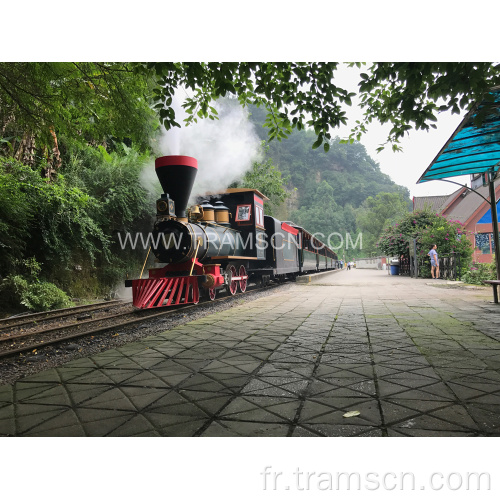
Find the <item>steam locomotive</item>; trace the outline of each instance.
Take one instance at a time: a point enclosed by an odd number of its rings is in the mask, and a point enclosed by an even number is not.
[[[201,295],[213,301],[218,291],[225,289],[231,296],[239,290],[244,293],[250,280],[265,285],[272,281],[283,281],[305,273],[339,267],[337,254],[304,229],[291,222],[283,222],[264,214],[264,202],[269,199],[256,189],[228,189],[222,193],[207,195],[187,211],[188,202],[197,171],[197,159],[187,156],[163,156],[155,160],[155,169],[164,193],[156,202],[157,215],[153,230],[153,241],[158,242],[152,249],[158,263],[165,263],[165,267],[149,269],[149,277],[144,279],[127,280],[125,286],[132,287],[133,305],[140,309],[163,307],[199,302]]]

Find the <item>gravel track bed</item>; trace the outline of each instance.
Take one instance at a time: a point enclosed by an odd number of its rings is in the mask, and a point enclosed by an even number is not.
[[[156,318],[149,321],[145,318],[143,323],[119,328],[91,336],[83,337],[51,346],[40,348],[33,352],[15,355],[0,360],[0,385],[11,384],[24,377],[52,368],[60,366],[72,360],[92,355],[127,344],[152,335],[169,330],[177,326],[239,305],[246,302],[287,290],[294,285],[290,283],[271,288],[264,288],[249,294],[238,294],[225,301],[216,303],[206,302],[185,311],[180,310],[164,317]],[[92,326],[96,328],[98,326],[95,322]]]

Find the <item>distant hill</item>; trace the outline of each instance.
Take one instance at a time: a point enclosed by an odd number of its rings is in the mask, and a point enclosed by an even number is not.
[[[348,204],[355,208],[359,207],[368,196],[375,196],[381,192],[401,192],[410,202],[409,191],[406,187],[398,185],[387,175],[381,172],[379,164],[368,155],[364,146],[360,143],[356,142],[352,144],[339,144],[340,139],[336,137],[327,154],[321,147],[313,151],[312,146],[316,138],[312,131],[297,131],[295,128],[290,137],[279,142],[274,140],[269,143],[270,148],[269,155],[273,159],[274,163],[285,176],[290,175],[290,188],[297,188],[299,195],[297,199],[298,206],[309,205],[320,183],[325,180],[332,188],[335,202],[343,207]],[[260,108],[250,107],[251,119],[255,124],[257,133],[262,140],[267,140],[267,133],[268,129],[263,127],[266,112]]]

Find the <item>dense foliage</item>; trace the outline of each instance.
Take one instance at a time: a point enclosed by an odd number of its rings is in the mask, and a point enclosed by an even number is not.
[[[34,62],[0,63],[0,137],[4,145],[8,145],[11,153],[22,153],[17,158],[35,160],[49,157],[58,146],[57,138],[64,136],[82,144],[132,140],[137,147],[147,148],[149,139],[157,122],[156,118],[149,105],[152,94],[153,80],[146,75],[136,75],[130,64],[120,63]]]
[[[99,206],[99,202],[77,187],[67,183],[61,174],[53,183],[41,177],[40,172],[32,169],[12,159],[0,158],[0,193],[2,201],[0,205],[0,272],[3,275],[14,270],[20,255],[37,256],[41,264],[48,263],[66,265],[74,248],[80,248],[92,261],[97,253],[108,254],[109,242],[108,237],[94,219],[94,215]]]
[[[211,106],[211,101],[230,94],[237,96],[241,104],[266,108],[266,125],[269,129],[269,138],[281,140],[289,135],[295,127],[299,131],[308,127],[313,129],[316,137],[313,147],[324,145],[324,150],[329,151],[332,129],[347,122],[346,106],[351,105],[354,97],[358,95],[365,112],[364,119],[354,126],[350,138],[359,141],[368,124],[374,120],[392,125],[388,139],[397,150],[397,141],[412,128],[427,130],[434,127],[438,112],[448,110],[456,113],[483,97],[487,89],[500,84],[500,65],[491,63],[447,63],[431,62],[352,64],[360,69],[358,94],[344,89],[335,84],[335,75],[340,63],[318,63],[274,62],[258,63],[236,62],[184,63],[164,62],[137,65],[145,75],[155,74],[157,82],[155,96],[161,119],[167,129],[179,125],[171,105],[173,96],[177,87],[184,87],[188,93],[184,106],[189,113],[188,121],[217,116],[216,110]]]
[[[141,183],[141,172],[149,156],[125,147],[126,151],[109,153],[102,149],[84,147],[72,149],[57,178],[51,181],[41,176],[40,172],[9,158],[0,158],[0,195],[3,202],[0,206],[0,277],[4,278],[5,285],[0,292],[3,297],[17,296],[21,305],[37,307],[33,294],[39,296],[41,301],[48,301],[46,296],[55,294],[46,283],[53,282],[74,296],[98,296],[108,292],[130,272],[136,270],[144,256],[128,248],[122,250],[117,237],[118,233],[133,233],[150,227],[156,193],[150,193]],[[25,261],[34,258],[40,267],[40,278],[26,280]],[[28,290],[33,296],[27,298]]]

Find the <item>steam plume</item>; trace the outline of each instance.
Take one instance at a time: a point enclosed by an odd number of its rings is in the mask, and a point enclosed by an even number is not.
[[[195,198],[209,192],[222,192],[232,183],[242,178],[251,167],[253,162],[260,160],[260,141],[254,129],[253,125],[248,119],[247,114],[237,101],[224,100],[216,102],[213,106],[217,109],[219,120],[203,119],[189,126],[184,126],[183,120],[186,114],[180,104],[180,100],[176,97],[173,104],[176,115],[176,120],[183,128],[175,128],[164,132],[160,141],[160,148],[163,155],[185,155],[195,157],[198,161],[198,172],[189,203],[194,203]]]

